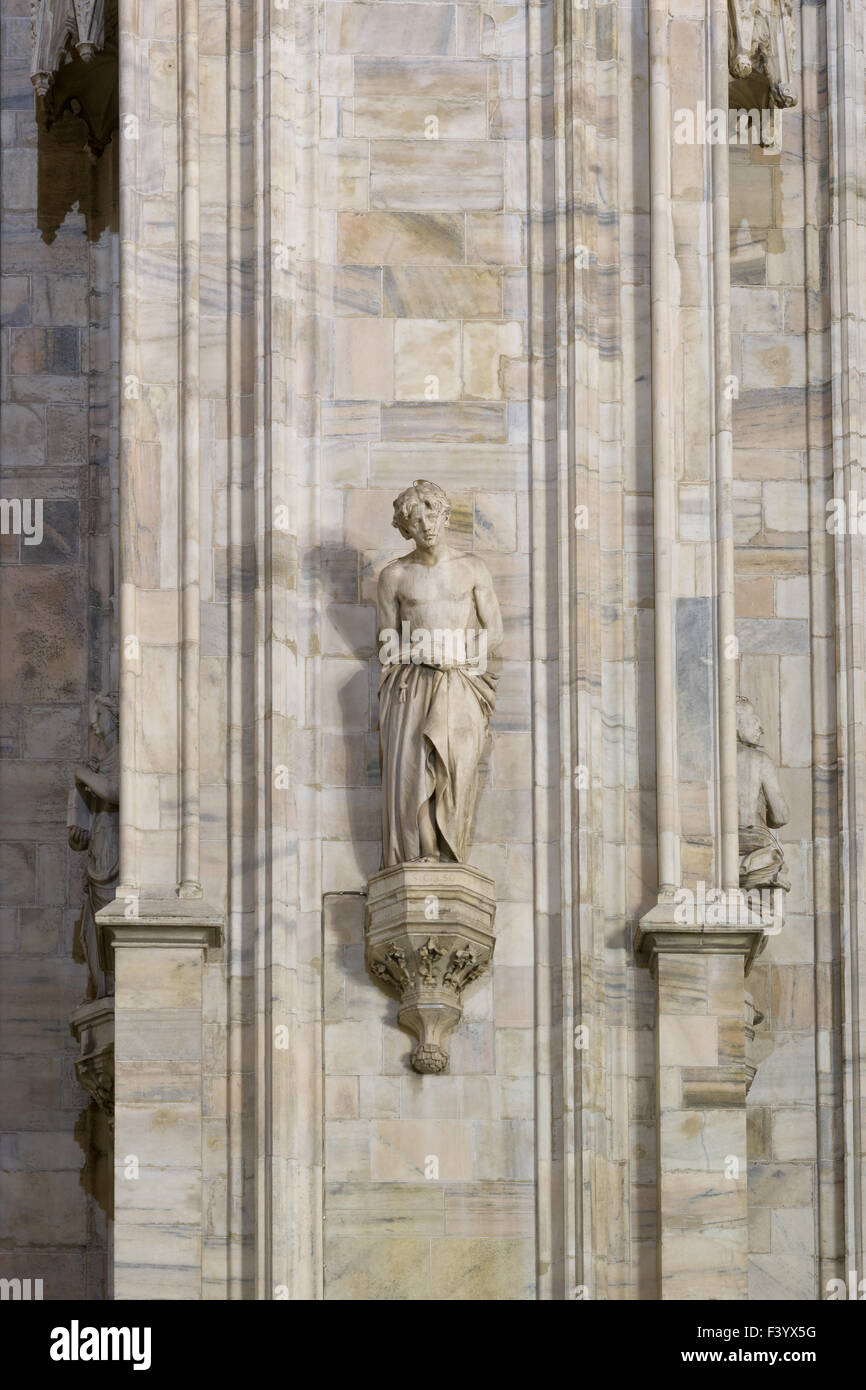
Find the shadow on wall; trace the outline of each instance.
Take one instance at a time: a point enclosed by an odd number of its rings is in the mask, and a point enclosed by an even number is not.
[[[96,242],[106,229],[116,231],[111,197],[104,194],[116,180],[105,179],[101,167],[103,161],[114,162],[118,143],[112,139],[102,155],[94,156],[88,144],[90,137],[88,126],[83,119],[68,111],[49,128],[39,126],[37,140],[37,226],[44,242],[51,245],[68,214],[77,209],[85,220],[85,233],[89,241]]]

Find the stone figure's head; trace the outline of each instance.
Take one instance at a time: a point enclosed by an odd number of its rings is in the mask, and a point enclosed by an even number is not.
[[[416,480],[411,487],[404,490],[394,501],[394,512],[393,525],[405,539],[414,541],[420,550],[431,550],[437,544],[443,527],[447,526],[451,510],[451,505],[444,491],[436,484],[426,480]]]
[[[739,741],[750,746],[758,746],[764,730],[752,702],[744,697],[739,697],[736,702],[736,713],[737,735]]]
[[[103,744],[107,748],[111,747],[117,742],[119,722],[118,705],[116,697],[110,694],[96,696],[93,702],[93,715],[90,726],[91,731]]]

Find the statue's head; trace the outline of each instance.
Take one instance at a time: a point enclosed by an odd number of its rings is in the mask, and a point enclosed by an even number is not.
[[[394,501],[394,512],[393,525],[406,540],[414,540],[419,549],[431,549],[437,542],[442,530],[450,518],[451,505],[444,491],[436,484],[426,480],[416,480],[412,486],[402,491]]]
[[[736,702],[736,714],[737,736],[739,741],[750,746],[757,746],[763,733],[763,729],[757,713],[751,701],[741,696]]]
[[[96,736],[101,738],[107,745],[111,745],[117,741],[119,723],[118,704],[116,697],[110,693],[96,696],[93,702],[93,717],[91,723],[91,729]]]

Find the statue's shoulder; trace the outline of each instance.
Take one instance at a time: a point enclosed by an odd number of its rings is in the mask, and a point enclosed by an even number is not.
[[[758,772],[763,775],[768,770],[775,772],[775,762],[764,748],[752,745],[738,744],[738,748],[742,748],[747,759]]]
[[[387,563],[379,573],[378,584],[381,588],[386,590],[396,588],[407,571],[407,556],[401,556]]]
[[[464,558],[471,571],[476,582],[479,581],[492,582],[492,577],[489,569],[485,561],[475,554],[467,553]]]
[[[472,552],[466,552],[462,557],[467,564],[482,572],[488,572],[488,568],[484,560],[479,556]]]

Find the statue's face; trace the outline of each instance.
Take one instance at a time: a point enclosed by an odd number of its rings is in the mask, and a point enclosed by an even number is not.
[[[432,550],[436,546],[446,522],[447,513],[444,507],[434,499],[421,497],[414,503],[405,519],[405,527],[410,537],[420,550]]]
[[[737,711],[737,731],[741,741],[749,745],[754,746],[758,744],[763,733],[763,729],[759,717],[753,708],[745,707]]]
[[[113,731],[114,721],[109,711],[103,705],[97,705],[90,727],[95,737],[105,742],[109,741]]]

